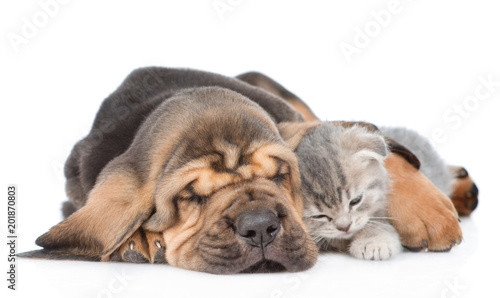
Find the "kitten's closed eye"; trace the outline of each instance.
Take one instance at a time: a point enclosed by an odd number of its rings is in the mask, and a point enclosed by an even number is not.
[[[363,198],[363,194],[362,194],[360,195],[359,195],[350,201],[349,205],[352,206],[354,206],[360,203]]]
[[[327,219],[328,221],[332,221],[332,218],[326,215],[322,214],[318,215],[311,216],[308,218],[317,219]]]

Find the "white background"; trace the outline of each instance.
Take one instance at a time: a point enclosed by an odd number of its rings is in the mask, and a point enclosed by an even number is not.
[[[500,87],[494,87],[484,100],[473,98],[482,78],[500,82],[500,6],[497,1],[372,0],[368,1],[246,1],[242,0],[162,1],[69,1],[44,11],[42,1],[3,1],[0,5],[0,132],[0,187],[2,195],[0,269],[2,297],[31,297],[38,296],[63,297],[189,297],[196,296],[219,297],[363,297],[500,297],[498,286],[498,213],[500,202],[496,188],[500,164],[498,160],[500,96]],[[73,144],[87,133],[101,101],[114,90],[132,69],[149,65],[196,68],[231,76],[256,69],[275,79],[307,102],[320,118],[326,120],[366,120],[378,124],[408,126],[435,140],[437,149],[450,163],[465,165],[480,188],[480,205],[472,217],[462,219],[464,242],[449,253],[404,253],[384,262],[361,261],[338,254],[322,255],[314,269],[298,274],[282,274],[217,276],[178,269],[170,266],[28,260],[18,259],[18,292],[7,290],[6,201],[8,183],[18,185],[18,251],[36,250],[35,239],[61,220],[60,207],[65,198],[62,166]],[[341,46],[357,46],[357,52],[346,58]],[[230,10],[218,13],[213,4],[230,5]]]

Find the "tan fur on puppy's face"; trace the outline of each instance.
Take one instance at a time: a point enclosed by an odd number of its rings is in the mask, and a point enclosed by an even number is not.
[[[394,219],[390,220],[400,235],[402,244],[411,250],[415,250],[428,249],[432,251],[447,251],[462,241],[462,232],[459,225],[458,219],[458,215],[450,199],[438,189],[421,173],[404,160],[401,156],[392,153],[386,160],[386,167],[392,180],[390,198],[388,208],[388,215]]]
[[[116,256],[134,261],[143,261],[140,256],[127,254],[127,247],[143,244],[146,239],[139,251],[148,261],[157,263],[157,254],[164,252],[163,259],[172,265],[194,270],[220,274],[269,271],[299,271],[309,269],[316,262],[317,250],[301,221],[302,201],[298,164],[295,156],[279,135],[276,125],[262,108],[239,93],[218,87],[206,87],[186,90],[177,94],[161,104],[146,119],[137,132],[133,142],[126,151],[109,162],[101,172],[85,206],[39,238],[37,243],[46,249],[30,253],[29,257],[72,258],[77,255],[106,261]],[[164,241],[160,241],[154,232],[161,233]],[[135,233],[142,226],[145,235]],[[160,245],[157,250],[153,245],[155,240]]]
[[[281,264],[288,271],[299,271],[302,267],[311,265],[311,259],[316,253],[301,223],[300,216],[294,208],[287,207],[292,198],[285,196],[280,196],[281,190],[272,182],[266,179],[259,178],[250,183],[238,184],[233,188],[223,189],[211,196],[204,207],[198,206],[192,202],[184,201],[179,216],[179,220],[175,225],[164,232],[165,240],[168,244],[166,259],[171,264],[189,269],[193,269],[222,274],[233,273],[236,267],[240,273],[244,271],[261,259],[263,254],[267,260],[274,261]],[[262,209],[274,210],[275,214],[281,221],[282,228],[273,242],[265,247],[264,254],[260,248],[250,246],[238,237],[234,237],[236,220],[244,211]]]
[[[166,246],[166,260],[170,264],[188,269],[205,271],[215,273],[234,273],[235,267],[238,272],[243,271],[261,259],[263,254],[266,259],[279,263],[289,271],[297,271],[304,266],[311,266],[316,255],[315,247],[307,234],[301,220],[302,202],[299,189],[295,187],[299,181],[295,157],[289,149],[281,144],[270,144],[261,146],[249,146],[259,148],[252,152],[241,152],[241,156],[233,151],[223,157],[219,155],[207,156],[191,161],[176,172],[177,178],[166,176],[157,189],[157,195],[165,198],[157,204],[168,206],[168,210],[179,210],[172,222],[166,223],[153,219],[145,224],[147,230],[163,230]],[[264,252],[259,248],[249,246],[242,239],[235,235],[235,222],[243,212],[265,208],[272,211],[280,219],[282,228],[274,241],[265,248]],[[175,195],[168,195],[174,187],[179,185],[186,185]],[[246,161],[239,165],[232,158],[239,161],[242,155]],[[290,258],[300,261],[292,262]],[[158,214],[163,212],[159,207]]]

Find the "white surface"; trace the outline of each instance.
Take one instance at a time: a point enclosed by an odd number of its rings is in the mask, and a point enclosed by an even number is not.
[[[154,65],[196,68],[229,75],[255,70],[268,74],[305,100],[322,119],[365,120],[381,125],[401,125],[413,128],[427,136],[440,129],[444,139],[437,142],[436,147],[449,162],[466,166],[480,188],[480,202],[476,213],[462,221],[465,241],[449,253],[404,253],[386,262],[359,261],[347,256],[335,254],[322,255],[313,269],[299,274],[282,274],[219,276],[187,271],[167,266],[26,260],[18,260],[18,292],[6,290],[6,281],[1,288],[2,297],[103,297],[161,296],[178,297],[206,296],[211,297],[342,297],[498,297],[498,213],[500,202],[495,188],[498,178],[500,87],[495,87],[485,101],[472,99],[482,77],[500,81],[499,1],[400,1],[396,14],[348,63],[340,48],[342,42],[353,43],[357,29],[372,25],[373,13],[387,8],[391,1],[219,1],[236,5],[219,19],[212,0],[202,1],[138,1],[93,2],[71,1],[59,7],[17,53],[9,41],[10,32],[21,35],[25,18],[31,20],[43,11],[38,1],[1,2],[0,13],[2,43],[0,47],[0,110],[1,151],[0,189],[6,206],[6,185],[13,182],[19,186],[18,251],[37,249],[34,240],[61,219],[60,207],[65,198],[62,165],[73,144],[87,133],[101,101],[118,86],[128,72],[139,66]],[[0,272],[7,272],[6,207],[0,208],[0,231],[1,235]],[[468,103],[470,111],[460,116],[452,109]]]

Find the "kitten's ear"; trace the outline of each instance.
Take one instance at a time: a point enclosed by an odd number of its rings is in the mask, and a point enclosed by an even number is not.
[[[366,149],[382,157],[382,158],[386,158],[388,156],[387,143],[386,145],[385,140],[382,136],[378,135],[371,134],[366,140],[364,144]]]
[[[304,137],[316,127],[322,123],[318,121],[313,121],[311,122],[283,122],[278,124],[278,128],[281,136],[291,149],[294,150],[296,149]]]
[[[388,155],[387,145],[383,136],[377,133],[372,133],[363,128],[354,126],[355,127],[350,128],[346,142],[349,142],[351,146],[355,146],[356,154],[359,158],[374,159],[379,161],[383,161]]]

